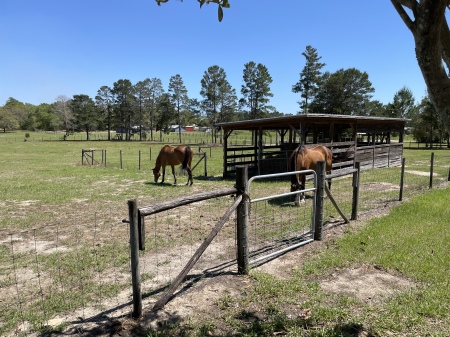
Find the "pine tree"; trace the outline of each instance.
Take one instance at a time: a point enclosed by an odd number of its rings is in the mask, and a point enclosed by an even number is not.
[[[240,101],[241,106],[247,106],[249,109],[248,114],[248,118],[251,119],[263,118],[268,110],[269,97],[274,97],[270,89],[270,85],[273,81],[268,70],[264,65],[256,63],[252,61],[244,65],[243,78],[244,84],[241,88],[241,93],[243,97]]]
[[[300,108],[305,114],[308,113],[308,107],[309,102],[313,99],[317,91],[318,86],[320,82],[321,74],[321,70],[325,65],[325,63],[321,63],[319,62],[322,57],[319,57],[316,49],[309,45],[308,45],[305,52],[301,53],[306,59],[306,64],[301,73],[300,74],[300,78],[298,82],[292,86],[292,91],[295,93],[301,93],[301,97],[305,101],[298,101]]]
[[[168,91],[170,95],[172,102],[174,103],[177,114],[177,119],[179,134],[179,142],[182,143],[181,132],[181,113],[182,109],[186,109],[189,102],[186,86],[185,88],[182,77],[178,74],[171,77],[169,83],[169,87]]]
[[[202,104],[206,112],[210,125],[220,122],[224,122],[232,120],[237,104],[236,92],[234,88],[233,89],[227,80],[225,70],[216,65],[215,65],[208,68],[204,73],[201,83],[201,89],[200,93],[202,97],[204,97]],[[217,135],[216,129],[213,129],[212,136],[212,141],[214,142]],[[221,135],[221,144],[222,142],[222,133]]]

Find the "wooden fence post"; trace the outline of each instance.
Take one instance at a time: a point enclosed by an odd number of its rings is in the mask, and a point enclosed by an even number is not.
[[[433,187],[433,177],[434,161],[434,152],[432,152],[431,155],[430,170],[429,187],[431,190]]]
[[[248,236],[247,232],[249,209],[250,199],[249,201],[248,193],[246,186],[248,178],[248,166],[244,165],[237,165],[236,168],[236,188],[243,196],[242,200],[237,209],[237,252],[238,274],[248,274],[249,268],[248,243]]]
[[[402,158],[402,163],[401,172],[400,183],[399,200],[400,201],[402,201],[404,185],[404,179],[405,167],[405,163],[406,159],[404,158]]]
[[[359,195],[360,175],[360,162],[355,162],[355,168],[357,171],[353,173],[353,180],[352,185],[353,189],[352,208],[351,220],[357,220],[358,207],[359,199]]]
[[[139,150],[138,161],[138,170],[142,169],[141,168],[141,150]]]
[[[139,241],[138,214],[137,203],[135,199],[128,201],[129,216],[130,234],[131,267],[132,279],[133,301],[133,312],[132,314],[133,318],[139,318],[142,314],[142,305],[141,286],[140,277],[139,254]]]
[[[314,235],[314,240],[322,240],[322,231],[324,208],[324,201],[325,179],[325,161],[318,161],[316,168],[317,180],[316,184],[317,189],[315,195],[315,212]]]

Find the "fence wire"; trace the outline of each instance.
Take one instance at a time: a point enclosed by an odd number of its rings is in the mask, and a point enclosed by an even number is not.
[[[401,179],[402,169],[400,165],[395,167],[368,169],[360,171],[358,215],[370,214],[385,207],[390,203],[395,202],[400,200]],[[438,151],[433,156],[430,152],[430,160],[418,160],[413,157],[405,157],[405,164],[402,197],[403,200],[424,192],[431,188],[439,188],[448,184],[450,161],[450,154],[446,151]],[[333,179],[331,191],[337,200],[340,208],[350,218],[352,207],[352,175]],[[325,199],[324,222],[325,228],[328,226],[341,223],[342,219],[337,211],[328,198]]]
[[[85,218],[75,219],[77,225],[58,224],[26,230],[16,233],[0,233],[0,335],[12,330],[16,334],[25,334],[30,331],[42,330],[47,326],[63,320],[71,321],[91,318],[104,310],[120,306],[129,301],[131,279],[129,269],[129,226],[111,219],[107,213],[94,213],[94,218],[89,221]]]
[[[292,247],[303,243],[313,238],[313,228],[312,224],[314,191],[306,192],[304,201],[296,205],[293,195],[283,195],[281,194],[289,192],[290,184],[286,183],[280,187],[276,187],[277,183],[263,182],[264,183],[252,182],[251,199],[261,199],[273,195],[281,195],[270,199],[251,202],[248,227],[248,242],[250,263],[254,264],[267,258],[271,257]]]
[[[197,202],[145,217],[145,251],[140,252],[140,262],[141,282],[144,306],[148,307],[154,304],[165,289],[180,273],[207,236],[234,201],[233,196],[226,196]],[[232,215],[186,277],[186,282],[182,284],[181,288],[193,283],[200,278],[213,277],[230,272],[236,272],[237,268],[236,261],[236,237],[235,232],[236,216]]]

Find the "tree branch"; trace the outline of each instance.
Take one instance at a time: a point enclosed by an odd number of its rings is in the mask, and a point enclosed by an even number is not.
[[[405,6],[409,8],[413,11],[413,15],[415,15],[415,9],[417,4],[415,1],[407,0],[391,0],[391,2],[401,18],[410,31],[414,34],[415,30],[415,24],[414,22],[409,16],[406,12],[403,6]]]
[[[444,19],[441,25],[440,37],[440,41],[442,50],[442,58],[450,72],[450,30],[446,19],[444,16]]]

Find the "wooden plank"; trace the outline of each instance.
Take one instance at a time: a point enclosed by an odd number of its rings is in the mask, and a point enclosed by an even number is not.
[[[196,202],[218,197],[236,194],[238,189],[234,188],[229,188],[210,192],[206,192],[197,194],[190,196],[180,198],[165,202],[152,206],[147,206],[139,208],[140,216],[146,216],[157,213],[180,206],[185,205]]]
[[[254,149],[254,147],[253,146],[249,147],[247,146],[243,146],[241,147],[229,147],[227,148],[227,152],[240,151],[248,150],[249,151],[253,151]]]
[[[354,161],[352,160],[348,161],[338,162],[333,162],[332,165],[332,169],[345,167],[349,166],[353,166]]]
[[[238,165],[246,165],[255,164],[255,161],[237,161],[235,162],[230,162],[226,163],[227,167],[232,167]]]
[[[229,155],[227,156],[228,160],[235,158],[239,158],[254,157],[254,154],[252,153],[246,153],[242,154],[237,154]]]
[[[356,169],[352,168],[349,168],[345,169],[339,170],[330,174],[326,175],[326,179],[331,179],[352,174],[357,171]]]

